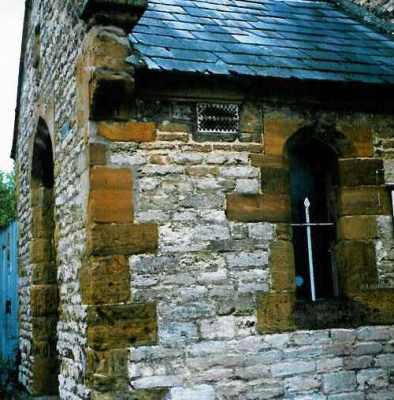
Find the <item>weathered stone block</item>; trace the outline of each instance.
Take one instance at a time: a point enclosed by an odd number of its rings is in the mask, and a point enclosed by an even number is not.
[[[80,8],[79,12],[82,19],[90,21],[90,24],[95,25],[99,24],[120,26],[129,32],[133,26],[141,16],[146,8],[149,0],[85,0]]]
[[[240,116],[240,128],[241,136],[240,140],[244,142],[261,142],[262,134],[262,108],[259,106],[251,102],[248,102],[242,105]]]
[[[35,264],[32,269],[32,281],[33,285],[37,285],[54,284],[57,282],[57,267],[55,263],[44,263],[40,264]]]
[[[117,122],[100,122],[97,127],[98,134],[108,139],[113,141],[124,142],[150,142],[156,139],[156,123],[140,122],[127,122],[123,123]]]
[[[340,189],[338,200],[338,210],[340,216],[363,215],[391,215],[391,202],[389,192],[383,186],[362,186],[360,187],[345,187]]]
[[[373,147],[373,128],[374,124],[366,118],[363,118],[359,115],[354,114],[352,117],[344,118],[337,122],[336,130],[341,133],[353,144],[353,148],[351,153],[345,155],[346,157],[350,156],[355,157],[373,157],[374,150]]]
[[[270,247],[271,252],[270,259],[270,268],[272,276],[272,289],[275,291],[295,291],[295,265],[293,244],[289,241],[277,241],[272,243]]]
[[[105,350],[126,348],[131,346],[148,345],[155,344],[157,339],[157,325],[156,304],[131,304],[129,305],[116,305],[94,306],[89,307],[87,311],[88,316],[87,320],[88,326],[87,338],[88,336],[88,345],[94,349],[101,351]]]
[[[129,120],[129,102],[134,90],[134,78],[126,72],[111,71],[103,68],[95,69],[89,82],[89,101],[90,119],[99,121],[102,120]]]
[[[255,195],[245,195],[233,193],[227,196],[227,202],[226,213],[229,220],[243,222],[288,222],[290,217],[290,203],[288,195],[273,194]]]
[[[131,67],[127,65],[126,60],[130,53],[130,45],[126,37],[110,28],[100,25],[92,28],[88,33],[84,42],[83,56],[80,61],[84,66],[98,68],[105,68],[115,70],[125,70]],[[92,1],[85,0],[85,4]]]
[[[112,255],[128,255],[144,253],[152,253],[156,251],[158,247],[158,226],[155,224],[94,224],[89,227],[87,243],[88,254],[101,256]]]
[[[289,173],[288,169],[281,166],[263,166],[261,169],[261,173],[262,189],[264,193],[272,193],[289,194]]]
[[[90,193],[89,204],[90,220],[93,222],[107,222],[128,223],[133,221],[133,203],[132,194],[133,182],[131,170],[127,169],[117,169],[101,166],[97,166],[92,168],[90,176]]]
[[[32,208],[37,207],[41,207],[48,208],[52,203],[53,205],[53,191],[54,190],[43,187],[33,187],[31,193],[31,206]]]
[[[53,234],[54,227],[53,212],[52,208],[45,206],[40,207],[36,206],[32,208],[32,234],[33,238],[38,239],[48,239],[50,240]]]
[[[32,313],[33,317],[39,317],[43,316],[56,315],[58,311],[58,290],[57,285],[33,285],[31,289],[31,305]]]
[[[295,133],[305,124],[305,121],[300,114],[289,112],[281,111],[279,112],[272,112],[264,114],[264,140],[265,154],[272,155],[282,156],[284,152],[284,147],[289,137]]]
[[[257,328],[260,334],[267,333],[282,332],[294,330],[295,326],[294,324],[293,313],[295,301],[295,293],[265,293],[257,296]]]
[[[115,256],[111,257],[91,257],[87,263],[81,269],[80,276],[80,280],[82,299],[83,304],[93,305],[106,304],[114,304],[128,301],[130,297],[129,270],[128,261],[125,256]]]
[[[355,216],[341,217],[338,221],[337,227],[338,237],[341,240],[371,240],[376,238],[378,234],[377,220],[375,216],[366,216],[361,215],[359,216]]]
[[[101,165],[105,165],[107,161],[106,160],[106,147],[104,144],[98,143],[90,143],[89,146],[89,164],[90,166]]]
[[[32,394],[35,396],[53,395],[57,395],[58,391],[58,361],[56,357],[51,357],[35,356],[32,371]]]
[[[375,289],[373,290],[363,290],[349,294],[353,301],[357,302],[366,307],[366,310],[364,320],[364,325],[371,324],[390,325],[394,323],[394,289]]]
[[[46,343],[55,337],[56,337],[56,333],[58,320],[57,316],[49,316],[51,317],[45,316],[47,317],[35,317],[32,319],[33,333],[33,337],[35,341],[41,341]]]
[[[383,160],[374,158],[352,158],[348,159],[340,159],[338,163],[339,169],[340,186],[350,186],[373,185],[380,185],[384,183],[383,164]]]
[[[353,371],[340,371],[338,372],[329,373],[323,375],[323,393],[328,394],[342,392],[347,392],[354,391],[356,387],[356,373]]]
[[[377,281],[377,275],[376,262],[375,247],[373,241],[342,241],[338,243],[336,254],[337,263],[340,275],[340,281],[346,293],[357,291],[364,287],[375,285]]]
[[[49,237],[49,239],[35,239],[31,240],[30,245],[30,261],[33,263],[42,263],[51,262],[54,258],[52,241]]]

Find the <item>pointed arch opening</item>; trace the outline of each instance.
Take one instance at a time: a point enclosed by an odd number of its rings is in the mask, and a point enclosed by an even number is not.
[[[59,297],[58,293],[56,255],[54,240],[55,225],[54,214],[54,161],[51,137],[47,126],[44,120],[40,119],[37,128],[36,134],[34,138],[31,171],[32,236],[30,247],[30,256],[32,267],[31,306],[32,316],[33,339],[32,348],[33,358],[31,391],[34,396],[58,395],[59,359],[57,353],[57,332]]]
[[[298,300],[313,301],[338,297],[339,293],[338,275],[335,258],[337,210],[337,191],[339,183],[338,170],[338,149],[336,145],[338,142],[337,133],[318,135],[314,128],[307,128],[300,131],[290,138],[286,146],[290,172],[290,192],[291,200],[293,241],[295,258],[296,278],[296,294]],[[326,140],[330,138],[335,140]]]

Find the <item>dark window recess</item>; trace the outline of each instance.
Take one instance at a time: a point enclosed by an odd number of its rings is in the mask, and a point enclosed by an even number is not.
[[[335,261],[336,225],[336,191],[338,183],[337,157],[334,151],[328,146],[315,139],[304,137],[295,139],[289,146],[290,173],[292,212],[293,240],[295,254],[296,272],[296,281],[297,299],[302,300],[312,300],[313,288],[311,270],[312,264],[315,298],[317,300],[338,297],[338,276]],[[309,225],[307,219],[307,212],[310,218]]]
[[[223,104],[201,103],[197,105],[197,134],[209,137],[213,140],[228,139],[235,139],[239,133],[239,106],[235,104]]]

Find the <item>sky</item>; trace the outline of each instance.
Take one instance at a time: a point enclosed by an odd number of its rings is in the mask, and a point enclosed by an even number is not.
[[[19,65],[24,9],[24,0],[1,0],[0,3],[0,97],[0,117],[2,132],[0,135],[0,170],[5,171],[11,171],[13,164],[10,155],[12,145],[16,100]]]

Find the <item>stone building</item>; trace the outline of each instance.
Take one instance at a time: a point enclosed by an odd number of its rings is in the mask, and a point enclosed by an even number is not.
[[[20,250],[20,381],[34,397],[63,399],[214,400],[282,399],[287,400],[393,400],[394,394],[394,253],[391,185],[394,181],[394,122],[392,98],[394,79],[394,41],[330,1],[264,0],[27,0],[13,153],[18,175]]]

